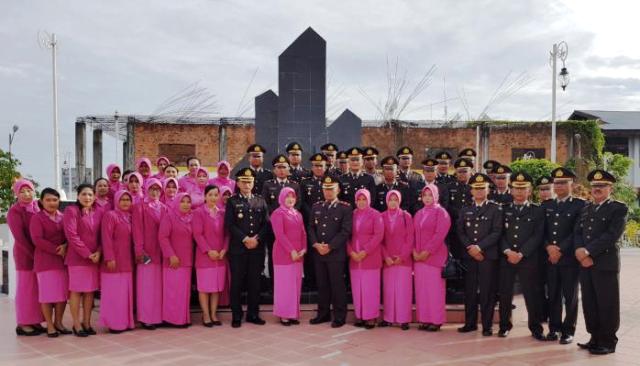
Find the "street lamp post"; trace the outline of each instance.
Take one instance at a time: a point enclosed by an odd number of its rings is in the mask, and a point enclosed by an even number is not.
[[[53,92],[53,126],[54,160],[54,179],[55,181],[54,186],[59,192],[61,188],[60,173],[60,163],[59,140],[58,117],[57,86],[57,42],[55,34],[49,34],[45,32],[41,32],[39,35],[41,45],[45,48],[52,50],[52,72],[53,86],[52,84]]]
[[[13,142],[15,139],[15,135],[16,133],[19,129],[18,125],[13,125],[12,130],[12,131],[9,135],[9,149],[8,147],[9,158],[13,159],[12,158],[12,146]]]
[[[552,74],[552,106],[551,121],[552,125],[551,142],[551,149],[550,156],[553,163],[557,163],[557,148],[556,125],[556,91],[557,87],[556,80],[559,78],[563,92],[565,90],[569,82],[569,74],[566,67],[565,62],[568,55],[568,46],[566,42],[563,41],[554,45],[551,52]],[[563,66],[560,73],[556,75],[557,67],[557,59],[560,58],[563,64]]]

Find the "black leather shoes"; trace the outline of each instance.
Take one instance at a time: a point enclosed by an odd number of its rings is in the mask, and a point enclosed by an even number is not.
[[[486,337],[492,336],[493,334],[493,333],[492,329],[485,329],[482,331],[482,335]]]
[[[532,333],[532,337],[537,340],[540,341],[547,341],[547,338],[542,334],[544,333]]]
[[[339,328],[345,325],[345,321],[340,321],[336,320],[331,323],[331,328]]]
[[[364,327],[365,323],[363,320],[356,320],[353,325],[356,327]]]
[[[498,333],[498,337],[505,338],[507,337],[510,331],[507,329],[500,329]]]
[[[317,317],[310,319],[309,323],[313,325],[318,324],[325,323],[330,321],[330,317],[323,317],[317,316]]]
[[[264,325],[267,323],[262,318],[258,317],[254,317],[252,318],[248,318],[247,317],[246,322],[258,325]]]
[[[560,339],[559,343],[564,345],[569,344],[573,342],[573,336],[571,335],[563,334]]]
[[[580,349],[587,350],[596,347],[596,343],[592,340],[594,339],[590,339],[588,342],[584,343],[577,343],[577,345]]]
[[[546,340],[549,341],[558,341],[559,337],[557,332],[549,332],[547,336],[546,335]]]
[[[41,334],[41,332],[35,328],[30,331],[27,331],[22,328],[23,327],[18,326],[15,330],[16,330],[16,335],[21,336],[37,336]]]
[[[458,330],[457,331],[461,333],[466,333],[479,330],[478,329],[478,327],[473,325],[465,325],[462,327],[458,328]]]
[[[235,319],[233,320],[232,320],[231,324],[232,328],[237,328],[241,327],[241,322],[242,324],[241,320]]]
[[[604,355],[612,353],[616,352],[615,351],[615,349],[601,346],[595,346],[589,349],[590,354],[597,355]]]
[[[408,330],[410,329],[408,328],[410,328],[408,323],[402,323],[401,325],[401,329],[405,331]]]

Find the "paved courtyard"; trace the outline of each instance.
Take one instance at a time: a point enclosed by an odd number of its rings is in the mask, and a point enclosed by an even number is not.
[[[440,333],[419,332],[415,323],[409,331],[403,331],[398,328],[380,328],[366,330],[348,325],[338,329],[331,329],[328,324],[312,326],[306,321],[313,316],[313,307],[305,307],[302,325],[283,328],[266,309],[262,315],[269,323],[263,327],[245,323],[241,329],[231,329],[229,312],[222,313],[223,327],[205,328],[201,326],[199,314],[193,314],[193,326],[188,329],[161,329],[150,331],[140,329],[119,335],[106,334],[104,329],[99,329],[99,335],[83,339],[65,335],[53,340],[44,336],[16,338],[14,331],[15,324],[13,302],[5,296],[0,297],[0,365],[63,365],[72,364],[97,366],[102,365],[198,365],[202,364],[231,365],[275,365],[279,364],[358,365],[554,365],[571,364],[590,365],[640,365],[640,261],[640,250],[627,249],[623,251],[621,282],[622,325],[618,334],[620,341],[615,354],[606,356],[590,356],[588,352],[579,350],[575,343],[565,346],[552,342],[541,343],[531,338],[526,327],[526,316],[521,296],[516,298],[517,309],[514,313],[514,329],[508,338],[482,337],[480,333],[460,334],[455,331],[459,324],[447,324]],[[575,341],[586,341],[588,337],[584,329],[584,320],[580,317]],[[70,327],[71,323],[69,318],[65,324]]]

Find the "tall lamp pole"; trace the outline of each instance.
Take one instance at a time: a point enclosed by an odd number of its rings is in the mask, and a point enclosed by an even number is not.
[[[551,130],[551,153],[550,151],[551,162],[556,163],[557,159],[556,112],[556,99],[557,79],[560,81],[563,92],[569,83],[569,74],[566,67],[565,62],[568,55],[568,46],[566,42],[562,41],[562,42],[554,44],[550,56],[551,56],[552,70],[552,103],[551,124],[552,122]],[[560,73],[556,75],[557,69],[557,63],[558,57],[562,62],[562,68]]]
[[[59,191],[61,187],[60,176],[60,163],[59,140],[58,117],[57,86],[57,64],[56,59],[57,45],[56,34],[49,34],[45,32],[40,32],[39,37],[40,43],[44,48],[51,49],[52,53],[52,58],[53,100],[53,123],[54,163],[54,181],[55,179],[54,187]]]
[[[12,131],[9,135],[9,146],[8,150],[9,156],[12,160],[12,146],[13,142],[15,139],[15,135],[19,128],[18,125],[13,125],[12,130]]]

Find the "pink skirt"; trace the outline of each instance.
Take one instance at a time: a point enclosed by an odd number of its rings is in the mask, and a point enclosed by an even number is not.
[[[162,323],[162,290],[163,282],[162,273],[163,269],[161,264],[149,263],[151,264],[138,264],[136,276],[136,290],[137,317],[140,322],[147,324],[158,324]]]
[[[286,319],[298,319],[300,316],[300,302],[302,278],[302,263],[294,263],[286,265],[274,265],[274,297],[273,312],[275,316]]]
[[[16,296],[15,301],[16,321],[18,325],[33,325],[38,324],[44,321],[44,318],[42,314],[40,304],[38,300],[38,283],[36,274],[34,271],[26,270],[16,270]]]
[[[445,305],[446,293],[446,281],[441,277],[442,268],[422,263],[416,263],[414,266],[414,276],[416,304],[416,318],[419,323],[430,323],[438,325],[443,325],[446,321],[446,309]]]
[[[412,321],[412,268],[407,266],[395,265],[390,267],[385,267],[383,271],[383,293],[384,315],[384,320],[393,323],[408,323]]]
[[[133,313],[133,278],[131,272],[118,272],[114,273],[108,272],[102,272],[101,277],[100,321],[102,325],[113,330],[121,330],[132,329],[135,327]]]
[[[355,317],[361,320],[370,320],[377,319],[379,315],[380,305],[380,293],[381,269],[350,269],[352,294],[354,307]]]
[[[222,292],[225,288],[226,276],[227,270],[226,266],[217,266],[219,267],[199,268],[196,269],[197,284],[197,288],[199,292],[206,293],[215,293]]]
[[[68,298],[68,276],[66,270],[51,270],[37,273],[38,285],[38,291],[39,293],[38,298],[40,303],[48,303],[46,304],[55,303],[66,302]]]
[[[192,267],[180,267],[176,269],[165,267],[162,274],[163,278],[163,287],[162,316],[163,320],[174,325],[184,325],[190,323],[190,301],[191,277]]]
[[[82,293],[89,292],[93,292],[99,290],[100,277],[100,273],[98,265],[92,265],[90,266],[68,266],[69,287],[69,291]]]

